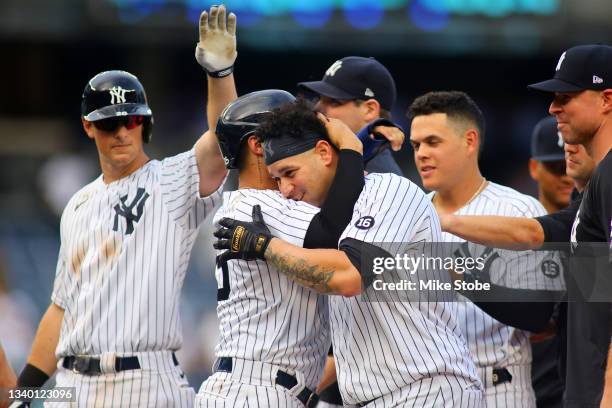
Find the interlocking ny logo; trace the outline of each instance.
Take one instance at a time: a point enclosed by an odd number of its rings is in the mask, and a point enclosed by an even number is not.
[[[334,76],[337,71],[342,67],[342,61],[338,60],[339,61],[334,62],[327,70],[325,73],[326,76]]]
[[[120,86],[115,86],[109,89],[109,91],[111,96],[111,104],[117,104],[126,103],[126,98],[125,96],[126,92],[135,92],[135,90],[130,90],[124,89]]]
[[[565,53],[564,51],[560,58],[556,67],[556,71],[559,71],[564,60],[566,55],[566,51]]]
[[[128,235],[134,231],[133,223],[139,221],[143,212],[144,205],[149,196],[146,192],[144,188],[138,188],[136,195],[130,204],[126,204],[128,196],[127,194],[120,198],[121,203],[114,206],[115,214],[113,228],[114,231],[118,231],[119,216],[126,218],[126,229],[125,233]],[[133,214],[133,209],[136,205],[136,214]]]

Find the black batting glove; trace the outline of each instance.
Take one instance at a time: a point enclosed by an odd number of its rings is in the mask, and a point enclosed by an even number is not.
[[[216,257],[217,264],[221,264],[232,259],[240,259],[247,260],[264,259],[264,254],[270,241],[273,237],[263,219],[260,206],[255,204],[252,211],[253,222],[238,221],[230,218],[224,218],[219,221],[221,227],[214,232],[214,236],[219,238],[213,245],[215,249],[228,249]]]

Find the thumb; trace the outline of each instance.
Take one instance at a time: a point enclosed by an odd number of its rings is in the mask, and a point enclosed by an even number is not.
[[[265,224],[262,214],[260,205],[254,205],[252,211],[252,218],[255,223],[266,225]]]

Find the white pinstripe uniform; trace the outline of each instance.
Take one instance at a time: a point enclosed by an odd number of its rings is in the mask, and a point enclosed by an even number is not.
[[[216,357],[231,357],[233,361],[232,373],[217,371],[203,383],[196,398],[196,407],[239,407],[243,406],[274,407],[301,407],[305,405],[295,397],[306,385],[311,391],[315,389],[322,373],[327,351],[330,345],[327,297],[294,282],[263,261],[229,260],[226,276],[221,268],[217,268],[216,275],[220,291],[229,287],[229,293],[222,295],[217,308],[220,336],[215,351]],[[274,236],[298,246],[302,246],[305,234],[312,219],[320,209],[306,203],[285,199],[278,191],[247,189],[224,193],[223,205],[215,216],[215,223],[224,217],[250,222],[253,206],[259,203],[266,224]],[[299,383],[290,390],[274,383],[279,369],[297,378]]]
[[[529,341],[529,333],[503,324],[491,317],[467,299],[459,303],[458,321],[465,336],[485,388],[485,399],[488,407],[535,407],[535,397],[531,380],[531,349]],[[562,280],[549,278],[540,272],[542,261],[551,260],[551,254],[543,252],[519,252],[495,250],[493,257],[499,256],[498,262],[490,266],[491,281],[497,284],[514,288],[559,290],[564,288]],[[456,215],[492,215],[522,217],[534,217],[546,214],[544,207],[534,198],[520,193],[510,188],[489,182],[485,189],[466,205],[457,211]],[[493,385],[493,372],[494,368],[506,368],[512,376],[512,381]],[[444,232],[442,236],[444,242],[464,242],[464,240],[454,235]],[[484,247],[470,244],[471,256],[479,256]]]
[[[181,348],[182,338],[179,311],[179,298],[190,254],[199,225],[221,199],[220,190],[205,199],[199,197],[199,176],[194,149],[160,161],[150,161],[131,175],[106,185],[101,176],[73,196],[64,211],[60,225],[61,243],[52,301],[65,310],[56,355],[58,359],[57,386],[75,386],[77,390],[77,406],[116,407],[120,406],[141,407],[192,407],[195,394],[181,370],[173,361],[172,351]],[[101,358],[102,375],[77,374],[62,367],[64,356],[87,355]],[[114,372],[115,357],[137,356],[141,369]]]
[[[368,407],[412,406],[419,407],[479,407],[482,396],[482,389],[474,364],[469,356],[467,346],[456,321],[456,302],[401,302],[366,300],[364,294],[349,298],[330,296],[330,321],[339,387],[344,401],[349,404],[367,403]],[[349,238],[371,243],[439,242],[441,238],[439,222],[435,210],[423,191],[407,179],[391,174],[371,174],[366,177],[365,186],[355,206],[352,219],[339,241]]]

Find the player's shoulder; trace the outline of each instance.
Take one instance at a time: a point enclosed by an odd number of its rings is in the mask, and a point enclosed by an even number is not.
[[[362,194],[381,196],[383,197],[391,194],[404,193],[408,191],[418,197],[425,196],[424,191],[417,185],[405,177],[391,173],[372,173],[365,176],[365,185]]]
[[[492,205],[502,206],[508,208],[512,215],[521,216],[527,216],[531,217],[545,214],[546,211],[540,202],[532,196],[522,193],[510,187],[501,185],[493,182],[490,182],[481,194],[482,199],[486,200]]]
[[[64,208],[64,212],[69,209],[73,209],[79,203],[85,200],[90,198],[90,196],[96,193],[99,189],[103,187],[103,175],[101,174],[96,178],[73,194]]]

